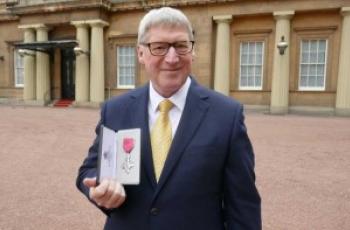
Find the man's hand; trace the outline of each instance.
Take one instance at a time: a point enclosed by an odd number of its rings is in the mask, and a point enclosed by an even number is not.
[[[84,185],[89,188],[89,195],[90,199],[97,203],[97,205],[108,209],[117,208],[122,205],[125,200],[126,196],[125,191],[123,185],[119,183],[114,180],[103,180],[97,187],[96,184],[96,178],[85,178],[83,182]]]

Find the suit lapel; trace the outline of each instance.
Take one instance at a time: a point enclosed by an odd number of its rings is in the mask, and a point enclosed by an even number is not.
[[[148,120],[148,110],[149,92],[148,94],[149,84],[143,87],[139,90],[134,92],[131,96],[132,100],[133,99],[128,108],[129,110],[127,114],[130,114],[132,126],[137,128],[141,128],[141,163],[144,169],[146,176],[149,180],[154,189],[157,185],[155,178],[153,164],[151,147]]]
[[[209,106],[208,102],[206,100],[208,96],[202,93],[201,86],[200,87],[192,77],[192,82],[187,96],[186,103],[181,119],[174,138],[158,184],[157,183],[155,178],[151,147],[148,120],[149,84],[135,91],[131,95],[131,102],[128,106],[128,114],[130,114],[131,123],[131,127],[140,127],[142,131],[141,138],[141,163],[144,169],[146,176],[155,190],[154,199],[160,191],[175,168],[188,144],[197,130],[205,115]]]
[[[209,106],[209,105],[205,100],[207,97],[207,95],[202,95],[199,87],[192,77],[192,82],[187,96],[186,103],[179,125],[174,138],[166,161],[158,184],[157,189],[155,196],[157,195],[165,183],[167,179],[175,168],[181,157],[186,147],[189,143],[193,136],[197,130],[205,115]]]

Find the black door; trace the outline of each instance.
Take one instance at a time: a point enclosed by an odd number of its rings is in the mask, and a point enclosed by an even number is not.
[[[62,99],[70,99],[74,100],[75,96],[75,55],[73,51],[73,49],[61,49],[61,78]]]

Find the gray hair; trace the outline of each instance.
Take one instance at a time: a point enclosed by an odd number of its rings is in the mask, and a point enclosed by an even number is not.
[[[141,21],[139,25],[138,32],[138,44],[147,42],[147,35],[149,31],[152,27],[158,26],[181,27],[185,28],[187,30],[190,41],[194,39],[193,34],[193,30],[191,24],[186,16],[180,10],[168,7],[163,7],[158,9],[153,9],[146,14]]]

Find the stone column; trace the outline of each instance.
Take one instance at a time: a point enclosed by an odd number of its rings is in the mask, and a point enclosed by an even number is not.
[[[35,68],[35,52],[28,50],[25,54],[23,58],[24,58],[24,85],[23,96],[23,100],[27,101],[31,101],[36,99],[36,89]],[[19,26],[20,29],[24,29],[24,41],[25,43],[34,42],[35,40],[35,30],[29,26]]]
[[[108,26],[108,23],[99,19],[95,20],[86,21],[91,25],[91,39],[90,60],[91,64],[90,69],[90,101],[99,104],[105,100],[105,85],[104,52],[104,38],[103,27]]]
[[[284,114],[288,113],[289,82],[290,54],[289,56],[290,44],[290,19],[294,16],[294,11],[282,11],[278,12],[274,12],[273,14],[276,21],[275,44],[274,54],[272,84],[271,97],[271,101],[270,110],[271,114]],[[277,45],[281,40],[282,36],[283,36],[288,45],[288,46],[283,55],[280,54]]]
[[[232,15],[221,15],[219,16],[214,16],[213,19],[217,24],[216,48],[215,57],[214,88],[215,90],[229,96],[230,88],[230,72],[229,74],[230,66],[230,23],[232,20]]]
[[[84,102],[89,102],[89,93],[90,89],[89,82],[90,81],[89,76],[90,69],[89,66],[89,29],[88,25],[83,21],[75,21],[71,23],[77,28],[76,37],[78,41],[79,47],[83,52],[79,54],[76,54],[76,60],[75,73],[76,77],[75,88],[75,100],[77,103]]]
[[[343,16],[341,36],[341,41],[339,61],[338,79],[337,84],[336,106],[335,111],[336,115],[346,116],[350,116],[350,7],[344,7],[340,10]]]
[[[50,85],[50,69],[49,67],[50,63],[49,58],[49,54],[44,52],[37,51],[36,54],[36,77],[37,75],[36,84],[36,94],[38,102],[45,104],[48,103],[51,98]],[[37,42],[48,41],[48,29],[49,28],[44,25],[39,25],[36,27],[36,31],[37,41],[39,41]]]

